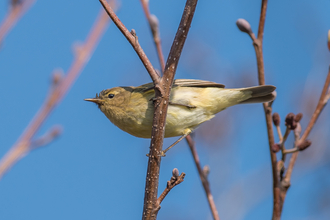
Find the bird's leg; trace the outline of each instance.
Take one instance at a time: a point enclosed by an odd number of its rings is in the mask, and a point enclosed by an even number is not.
[[[164,150],[160,152],[160,156],[164,157],[165,156],[167,155],[165,153],[178,143],[191,133],[193,131],[190,129],[185,129],[185,134],[183,135],[175,142],[167,148]]]

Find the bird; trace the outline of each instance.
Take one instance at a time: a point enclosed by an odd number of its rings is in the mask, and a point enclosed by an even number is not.
[[[166,120],[164,138],[171,137],[182,136],[173,145],[173,146],[195,130],[201,124],[213,118],[219,112],[233,105],[249,103],[261,103],[273,101],[276,95],[275,92],[276,87],[271,85],[265,85],[243,88],[233,88],[227,89],[224,85],[209,81],[192,79],[176,79],[173,83],[169,99],[169,103]],[[85,101],[96,103],[99,108],[112,123],[122,130],[136,137],[143,138],[151,138],[152,126],[154,110],[153,99],[155,96],[153,83],[149,83],[136,87],[130,86],[116,87],[109,89],[102,90],[95,98],[87,98]]]

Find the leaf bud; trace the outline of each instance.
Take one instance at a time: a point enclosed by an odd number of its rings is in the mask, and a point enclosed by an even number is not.
[[[156,34],[158,35],[159,26],[159,22],[157,17],[155,16],[157,15],[151,14],[150,17],[149,22],[153,35],[157,35]]]
[[[208,176],[209,172],[210,174],[210,169],[209,165],[205,165],[203,168],[203,172],[205,176]]]
[[[297,145],[297,148],[301,151],[302,151],[309,147],[310,146],[312,142],[310,140],[306,140],[302,142]]]
[[[179,177],[179,172],[177,168],[174,168],[172,171],[172,176],[176,178]]]
[[[280,118],[279,114],[275,112],[272,117],[274,125],[277,126],[281,125],[280,124]]]
[[[281,148],[280,144],[276,143],[274,143],[271,148],[272,152],[276,153],[280,151],[281,149]]]
[[[247,20],[243,19],[238,19],[236,22],[236,24],[240,31],[250,34],[252,33],[252,31],[251,26]]]
[[[289,129],[294,130],[296,128],[297,124],[298,123],[294,120],[295,116],[293,113],[289,113],[286,117],[285,122],[285,124]]]

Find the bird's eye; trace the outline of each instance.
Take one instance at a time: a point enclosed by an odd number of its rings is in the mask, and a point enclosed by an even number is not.
[[[113,94],[109,94],[108,97],[109,98],[111,99],[112,98],[116,95]]]

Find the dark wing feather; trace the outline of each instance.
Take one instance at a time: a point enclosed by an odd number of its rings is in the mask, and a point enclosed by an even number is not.
[[[222,88],[226,87],[222,84],[219,84],[214,82],[201,80],[187,79],[178,79],[174,80],[173,86],[190,87],[213,87]],[[155,88],[153,83],[148,83],[134,88],[135,91],[142,92],[146,92]]]
[[[224,88],[225,86],[223,84],[219,84],[214,82],[201,80],[187,79],[178,79],[174,80],[174,85],[184,87],[211,87]]]
[[[152,83],[146,83],[148,84],[144,84],[140,86],[134,88],[134,91],[137,92],[146,92],[154,89],[154,84]]]

